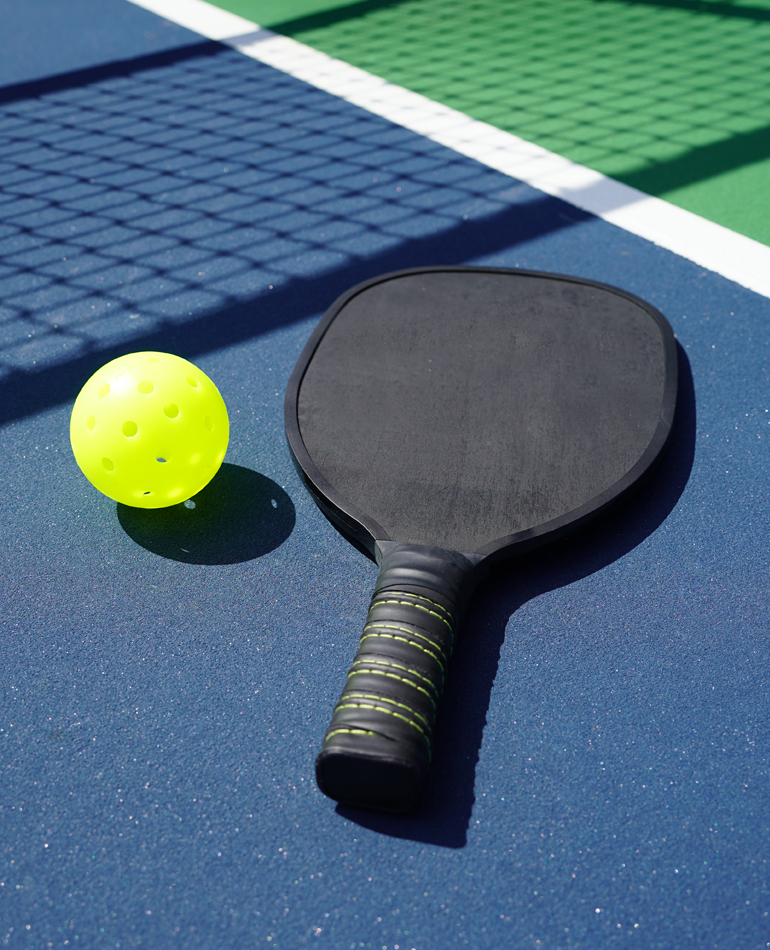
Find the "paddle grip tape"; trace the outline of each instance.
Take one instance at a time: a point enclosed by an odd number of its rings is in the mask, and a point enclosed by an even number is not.
[[[317,780],[322,792],[345,804],[395,811],[410,809],[420,795],[431,761],[433,730],[460,621],[463,582],[469,565],[465,558],[439,549],[394,544],[384,557],[358,649],[316,763]]]

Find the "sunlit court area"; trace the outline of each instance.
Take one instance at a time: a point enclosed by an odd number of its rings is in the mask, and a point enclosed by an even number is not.
[[[759,949],[770,945],[768,492],[770,428],[770,0],[215,0],[0,0],[0,430],[4,499],[0,512],[0,742],[0,946],[14,948],[425,950]],[[395,803],[402,734],[421,757],[419,790],[404,807]],[[328,755],[338,743],[346,758],[332,781]],[[444,564],[429,588],[427,555]],[[372,593],[396,612],[384,621]],[[452,564],[467,572],[450,592]]]

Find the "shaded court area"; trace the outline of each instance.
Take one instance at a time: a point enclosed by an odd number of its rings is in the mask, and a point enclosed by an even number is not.
[[[336,101],[216,43],[201,44],[4,90],[0,149],[5,185],[0,211],[3,259],[0,365],[7,388],[6,414],[21,391],[25,407],[42,395],[37,373],[76,360],[79,371],[133,339],[158,349],[174,340],[191,356],[211,343],[211,318],[217,321],[217,345],[255,335],[274,325],[306,318],[365,275],[436,259],[436,237],[441,236],[441,255],[458,262],[466,258],[469,233],[478,253],[508,246],[515,216],[517,239],[565,227],[588,216],[576,211],[543,204],[539,194],[437,145]]]

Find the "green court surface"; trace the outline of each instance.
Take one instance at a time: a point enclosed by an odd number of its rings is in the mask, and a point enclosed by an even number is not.
[[[459,110],[764,243],[770,245],[770,0],[735,3],[712,0],[368,0],[357,2],[307,0],[216,0],[218,5],[329,54]]]

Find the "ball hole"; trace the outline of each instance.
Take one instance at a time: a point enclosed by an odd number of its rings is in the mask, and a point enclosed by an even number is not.
[[[164,463],[167,461],[166,458],[161,457],[157,457],[156,460],[156,461],[160,463]]]
[[[196,505],[196,504],[193,500],[189,499],[183,503],[186,508],[191,509],[195,509]]]
[[[214,428],[214,422],[211,416],[207,415],[204,419],[204,425],[207,431],[211,432]]]
[[[193,388],[198,388],[199,384],[197,379],[191,375],[186,375],[186,382]]]
[[[122,431],[125,437],[129,438],[133,437],[137,434],[138,430],[137,424],[133,420],[124,422],[122,427]]]
[[[146,491],[142,494],[144,494],[144,496],[148,496],[152,494],[152,492],[150,491]]]
[[[94,415],[89,415],[86,420],[85,423],[87,430],[91,431],[94,429],[96,421]]]
[[[169,418],[176,418],[179,414],[179,408],[176,404],[172,403],[167,403],[164,407],[164,414]]]
[[[152,382],[148,380],[144,380],[138,384],[138,391],[143,394],[149,394],[153,392],[154,386]]]
[[[106,471],[109,472],[113,472],[115,467],[113,462],[108,458],[104,457],[101,461],[102,468]]]
[[[98,397],[103,398],[109,394],[110,390],[110,384],[103,384],[98,391]]]

